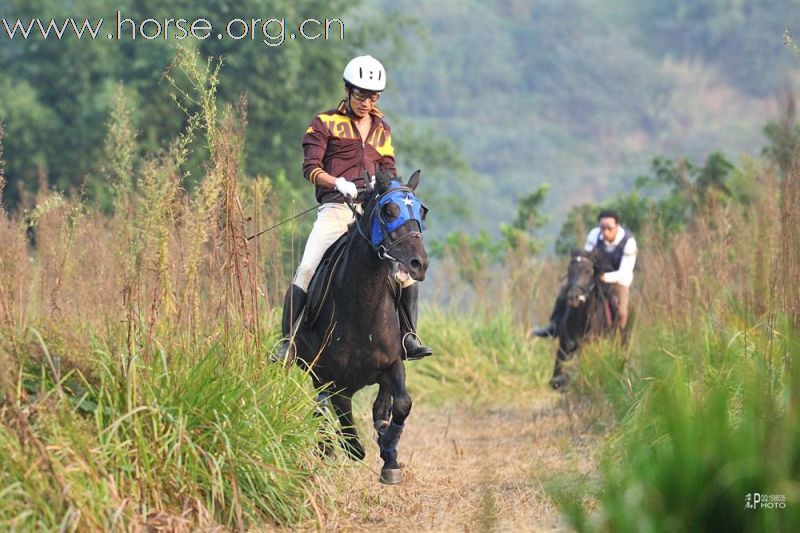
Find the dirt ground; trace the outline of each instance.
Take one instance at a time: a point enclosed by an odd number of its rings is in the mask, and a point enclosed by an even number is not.
[[[433,408],[416,404],[408,421],[399,447],[400,461],[403,466],[403,483],[395,486],[384,486],[378,480],[381,463],[374,439],[374,434],[366,430],[371,427],[365,412],[358,424],[369,455],[364,465],[349,467],[342,474],[347,483],[337,493],[336,515],[326,517],[321,527],[326,530],[347,531],[373,530],[378,527],[401,531],[562,531],[570,529],[545,491],[546,480],[566,471],[589,477],[595,476],[598,436],[580,430],[580,423],[568,414],[563,397],[559,394],[541,391],[524,407],[491,408],[480,412],[464,407]]]

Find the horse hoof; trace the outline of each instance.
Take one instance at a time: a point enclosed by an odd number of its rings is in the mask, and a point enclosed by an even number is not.
[[[348,442],[344,442],[343,446],[347,454],[351,459],[360,461],[364,459],[366,454],[364,449],[362,445],[358,442],[354,443]]]
[[[553,390],[559,390],[567,385],[567,377],[564,375],[560,375],[558,376],[554,376],[550,381],[550,385]]]
[[[335,449],[333,444],[329,441],[323,441],[318,443],[317,452],[319,457],[328,458],[332,457],[334,453]]]
[[[380,482],[387,485],[394,485],[399,484],[402,480],[402,474],[401,469],[395,469],[383,468],[381,471]]]

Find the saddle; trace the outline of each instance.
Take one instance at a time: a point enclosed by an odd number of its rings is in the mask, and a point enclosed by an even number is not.
[[[610,287],[604,284],[600,284],[599,291],[601,294],[603,305],[603,314],[606,325],[609,328],[613,326],[618,315],[618,301],[615,293]]]
[[[330,290],[334,274],[347,246],[347,231],[327,249],[309,285],[307,296],[306,312],[303,319],[307,326],[312,326],[317,319],[324,302]]]

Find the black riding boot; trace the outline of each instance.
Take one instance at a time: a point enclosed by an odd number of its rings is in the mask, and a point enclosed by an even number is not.
[[[399,314],[401,329],[403,336],[403,346],[406,359],[411,360],[421,359],[432,354],[432,350],[425,346],[421,345],[416,334],[416,326],[418,311],[418,293],[419,289],[416,283],[410,286],[402,289],[399,308]]]
[[[532,333],[536,336],[545,338],[554,337],[557,335],[557,325],[560,319],[566,310],[567,304],[565,291],[561,291],[558,295],[551,314],[549,324],[546,326],[533,329]]]
[[[306,292],[292,283],[285,296],[282,319],[282,334],[284,338],[283,344],[276,355],[274,360],[283,361],[288,357],[293,359],[296,355],[293,342],[289,342],[298,321],[304,308],[306,300]]]

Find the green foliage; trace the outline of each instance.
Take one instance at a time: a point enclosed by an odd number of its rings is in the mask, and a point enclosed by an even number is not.
[[[783,111],[780,120],[769,121],[763,128],[763,132],[769,143],[762,151],[763,155],[778,166],[783,177],[787,176],[792,169],[792,165],[797,148],[800,144],[800,125],[796,121],[796,103],[794,97],[791,93],[787,93],[782,103]]]
[[[152,510],[167,509],[194,514],[195,521],[210,513],[216,523],[239,529],[262,523],[289,524],[305,518],[308,507],[304,504],[312,487],[314,450],[325,433],[320,431],[322,419],[314,415],[314,395],[303,384],[308,379],[298,370],[287,371],[276,364],[265,368],[244,343],[216,345],[200,356],[189,353],[160,353],[150,365],[135,356],[126,367],[120,366],[118,358],[101,348],[96,353],[99,375],[88,381],[75,372],[59,379],[48,371],[40,370],[20,376],[34,396],[28,408],[40,414],[30,428],[42,445],[22,447],[10,427],[0,424],[0,519],[0,527],[15,529],[94,529],[133,528]],[[125,504],[122,498],[134,498],[136,509]],[[13,397],[15,410],[22,398]],[[189,495],[199,495],[198,501],[188,500]],[[29,469],[37,461],[43,468]]]
[[[130,207],[131,196],[134,188],[134,168],[137,163],[137,157],[136,133],[133,127],[132,116],[129,99],[125,95],[124,87],[118,86],[114,106],[108,126],[108,132],[105,144],[105,164],[103,169],[104,173],[110,180],[108,186],[115,210],[123,212]]]
[[[636,28],[636,41],[652,54],[662,55],[667,51],[676,57],[687,58],[700,56],[709,63],[717,64],[723,74],[738,86],[753,94],[765,95],[779,88],[782,81],[781,72],[794,64],[793,58],[783,48],[782,36],[785,30],[800,27],[800,2],[780,0],[707,0],[700,2],[689,0],[677,0],[668,2],[642,2],[626,13],[632,26]],[[742,57],[751,58],[745,64]]]
[[[738,169],[719,152],[712,152],[701,167],[685,159],[675,161],[659,156],[653,160],[651,174],[638,177],[633,191],[628,194],[619,194],[612,199],[601,203],[582,204],[571,208],[561,229],[556,244],[556,253],[567,254],[571,248],[581,245],[588,230],[596,225],[597,215],[602,209],[615,209],[620,215],[620,222],[635,234],[641,231],[648,223],[659,229],[664,236],[676,233],[715,203],[732,201],[744,206],[749,200],[748,192],[738,178]],[[734,184],[742,185],[735,189]]]
[[[9,40],[5,35],[0,50],[0,86],[5,97],[0,105],[0,120],[7,124],[8,174],[15,180],[26,180],[29,190],[41,171],[52,183],[65,190],[99,166],[103,156],[103,129],[99,127],[114,109],[114,86],[121,81],[137,111],[130,121],[140,133],[141,151],[156,151],[187,119],[167,99],[171,87],[161,78],[175,54],[177,39],[105,39],[105,32],[116,23],[116,10],[129,19],[140,22],[148,18],[205,18],[220,29],[232,18],[265,18],[264,4],[255,0],[232,3],[207,0],[171,2],[125,0],[113,5],[100,1],[82,2],[78,13],[71,2],[52,0],[33,3],[15,0],[0,6],[0,16],[13,19],[76,17],[94,19],[105,18],[102,37],[96,40],[69,38],[58,40],[37,38]],[[202,57],[222,57],[225,66],[218,97],[221,106],[236,103],[242,94],[247,94],[249,120],[258,127],[250,129],[246,142],[246,171],[253,175],[300,175],[302,156],[300,138],[314,114],[336,105],[342,92],[341,71],[348,58],[368,43],[366,31],[349,25],[358,3],[313,1],[300,3],[282,0],[269,3],[269,16],[286,17],[286,41],[280,46],[268,47],[258,39],[242,41],[230,39],[185,40],[180,42],[195,47]],[[297,24],[310,16],[317,19],[338,18],[345,22],[345,39],[291,40],[288,35]],[[379,20],[365,20],[371,45],[401,30],[395,25],[383,27]],[[192,173],[201,173],[202,147],[196,147],[198,153],[193,159]]]
[[[250,128],[244,144],[245,174],[272,178],[282,173],[293,186],[309,191],[300,176],[301,136],[313,114],[335,105],[341,94],[340,69],[354,53],[371,52],[381,56],[389,70],[390,85],[382,101],[393,125],[403,174],[420,167],[432,179],[423,186],[434,214],[430,229],[439,237],[457,221],[469,234],[488,226],[497,236],[500,221],[510,222],[506,198],[518,196],[546,179],[552,184],[548,211],[561,214],[581,190],[581,201],[616,194],[631,184],[618,176],[634,176],[651,153],[686,153],[693,158],[706,157],[709,147],[724,145],[731,151],[748,151],[759,142],[752,124],[763,121],[762,106],[737,91],[769,95],[782,80],[788,54],[780,45],[780,35],[800,11],[771,0],[767,9],[754,0],[657,3],[649,2],[572,2],[568,18],[558,2],[379,3],[276,0],[269,3],[269,15],[258,0],[240,2],[125,0],[113,5],[97,0],[84,2],[11,0],[0,5],[0,17],[9,18],[105,17],[107,26],[115,22],[115,10],[131,20],[207,17],[217,29],[232,18],[286,17],[287,27],[305,17],[338,18],[345,22],[345,40],[288,41],[271,48],[256,40],[214,39],[186,41],[203,56],[223,57],[222,78],[218,95],[221,108],[247,94]],[[10,204],[19,201],[19,185],[33,191],[40,176],[61,191],[79,188],[89,174],[88,192],[109,207],[113,202],[96,170],[104,164],[102,125],[113,111],[116,87],[122,82],[134,112],[130,122],[138,134],[138,155],[159,150],[188,119],[167,99],[171,88],[162,77],[175,55],[176,40],[7,39],[0,31],[0,91],[0,120],[6,124]],[[192,177],[201,175],[205,146],[194,146],[187,165]],[[708,104],[719,102],[740,109],[734,121]]]
[[[429,403],[446,403],[457,398],[468,400],[471,404],[515,402],[520,400],[520,392],[547,380],[552,363],[549,348],[541,343],[530,343],[526,339],[524,330],[514,323],[510,309],[506,307],[499,312],[490,314],[475,313],[471,314],[446,312],[439,309],[432,309],[423,316],[420,334],[436,351],[436,355],[415,364],[414,373],[409,373],[408,382],[410,392],[416,402]]]
[[[501,237],[496,238],[483,228],[474,235],[470,235],[464,230],[449,233],[442,239],[433,241],[427,250],[434,257],[449,256],[453,258],[460,278],[472,287],[482,287],[491,275],[492,270],[504,261],[513,256],[524,261],[530,259],[542,250],[544,244],[536,237],[535,232],[543,227],[548,219],[540,211],[550,187],[546,184],[519,200],[516,217],[511,225],[501,224],[500,229]]]
[[[649,341],[637,355],[638,372],[627,372],[628,390],[623,394],[613,394],[621,380],[612,378],[596,389],[582,389],[581,393],[611,401],[621,424],[602,464],[603,482],[595,497],[599,500],[600,512],[592,516],[574,505],[569,512],[573,525],[582,531],[705,531],[719,528],[728,531],[786,531],[799,520],[800,480],[796,466],[800,432],[794,383],[799,377],[796,366],[772,365],[773,356],[780,354],[793,358],[798,352],[798,343],[787,320],[779,328],[774,338],[759,327],[744,331],[733,331],[705,322],[686,335],[658,328],[645,333]],[[754,493],[785,496],[785,509],[746,509],[746,495]],[[599,385],[606,376],[589,378]],[[594,357],[607,357],[597,352]]]
[[[60,40],[52,39],[10,40],[4,35],[0,55],[0,83],[3,87],[4,101],[0,106],[0,119],[7,124],[7,141],[8,175],[16,181],[24,179],[35,183],[40,173],[48,177],[50,182],[63,190],[76,186],[93,167],[86,165],[97,161],[104,134],[101,124],[105,124],[112,95],[113,72],[122,70],[126,63],[118,58],[114,44],[105,39],[95,41],[65,38]],[[33,3],[18,1],[4,3],[0,10],[0,16],[10,19],[42,16],[47,21],[72,15],[70,5],[56,0]],[[105,9],[101,1],[83,2],[81,17],[103,17]],[[18,191],[13,189],[8,192],[16,198]]]
[[[105,212],[57,193],[41,196],[36,207],[10,218],[3,211],[0,225],[7,248],[2,255],[0,357],[0,483],[0,529],[97,530],[222,526],[239,530],[260,525],[288,525],[307,518],[307,500],[322,500],[312,480],[324,464],[315,454],[320,438],[337,438],[321,429],[322,419],[314,415],[314,392],[308,388],[308,375],[265,362],[275,325],[267,308],[255,282],[251,263],[262,259],[237,245],[244,241],[243,199],[237,192],[245,119],[229,107],[221,110],[217,95],[219,62],[200,60],[195,49],[183,48],[166,77],[186,123],[162,149],[140,158],[128,90],[119,91],[109,128],[102,171],[110,205]],[[194,177],[192,192],[184,189],[192,155],[203,154],[205,174]],[[274,201],[266,180],[255,180],[253,196]],[[24,230],[36,229],[36,253],[28,257]],[[41,328],[54,348],[52,354],[40,336],[29,327]],[[269,276],[280,269],[262,262]],[[253,211],[262,212],[263,201]]]
[[[471,197],[464,192],[474,186],[479,179],[454,144],[439,133],[429,128],[414,127],[413,123],[402,119],[392,121],[393,137],[396,150],[398,169],[409,169],[409,173],[418,168],[422,170],[422,177],[418,191],[432,212],[426,224],[429,234],[436,238],[444,234],[444,229],[459,221],[469,220],[474,213],[475,206],[471,204]]]
[[[780,44],[783,28],[799,24],[800,10],[773,0],[766,9],[759,0],[678,2],[570,2],[567,12],[561,2],[495,2],[412,3],[383,1],[382,10],[417,14],[424,32],[408,40],[409,60],[401,63],[388,110],[450,138],[477,174],[460,199],[475,211],[463,227],[471,234],[485,227],[495,234],[499,221],[511,222],[506,198],[520,196],[546,180],[552,185],[545,211],[559,220],[573,204],[606,199],[631,190],[635,176],[646,169],[652,154],[686,154],[691,160],[704,160],[714,148],[724,147],[727,153],[756,153],[762,140],[758,129],[765,119],[764,99],[775,93],[793,67],[786,59],[792,56]]]
[[[486,231],[482,230],[472,237],[463,231],[449,233],[443,240],[432,242],[427,251],[434,257],[441,257],[448,253],[458,258],[458,268],[459,276],[470,285],[476,284],[486,273],[490,266],[500,261],[504,256],[506,249],[506,243],[496,240]]]
[[[538,254],[543,249],[543,244],[535,238],[535,232],[543,227],[549,220],[541,212],[549,188],[549,184],[544,184],[535,191],[523,197],[518,201],[516,217],[511,225],[501,224],[501,233],[506,241],[508,248],[512,250],[521,249],[532,255]]]

